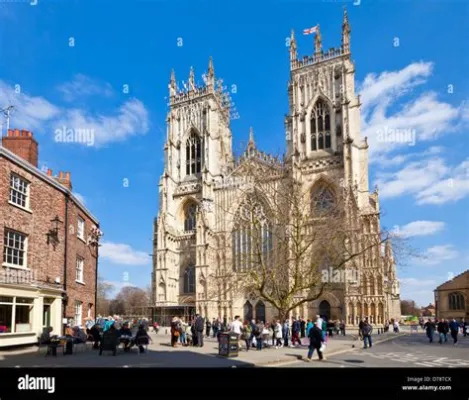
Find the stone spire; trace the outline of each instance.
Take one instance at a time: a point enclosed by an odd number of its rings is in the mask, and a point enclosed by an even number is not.
[[[349,53],[350,51],[350,33],[351,31],[348,19],[348,16],[346,8],[344,7],[343,23],[342,28],[342,49],[344,53]]]
[[[176,85],[175,72],[173,68],[171,71],[170,83],[169,86],[169,91],[170,97],[176,95]]]
[[[250,127],[249,138],[249,145],[251,145],[255,146],[254,135],[253,129],[254,128]]]
[[[193,91],[195,88],[195,83],[194,70],[192,66],[191,66],[190,70],[189,81],[189,91]]]
[[[315,54],[316,56],[320,56],[322,52],[322,40],[320,31],[320,27],[321,26],[317,25],[317,31],[315,37]]]
[[[245,153],[247,156],[255,154],[256,146],[254,138],[254,132],[252,127],[250,127],[249,137],[249,141],[246,149],[246,153]]]
[[[210,55],[209,62],[206,85],[209,86],[214,87],[215,83],[215,75],[214,71],[212,55],[211,57]]]
[[[291,32],[290,41],[290,61],[293,62],[293,61],[297,60],[297,44],[296,42],[294,30],[292,28]]]

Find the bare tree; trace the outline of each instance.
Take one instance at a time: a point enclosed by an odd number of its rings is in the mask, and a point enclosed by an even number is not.
[[[141,310],[149,306],[150,302],[148,295],[148,290],[144,290],[133,286],[124,286],[117,295],[115,300],[120,301],[123,305],[123,311],[119,314],[132,315],[136,311]]]
[[[415,301],[411,300],[402,300],[401,303],[401,311],[402,315],[404,315],[419,316],[421,312]]]
[[[110,301],[110,293],[114,290],[114,286],[110,283],[105,281],[101,276],[98,276],[97,295],[97,305],[96,309],[98,315],[108,315],[110,310],[109,311]]]
[[[239,181],[226,183],[218,195],[215,207],[224,217],[220,231],[216,233],[218,245],[217,252],[225,262],[220,262],[211,270],[209,278],[208,300],[226,298],[225,293],[230,293],[232,298],[252,294],[270,304],[277,312],[279,318],[286,318],[290,312],[303,304],[319,299],[325,292],[346,286],[359,286],[361,273],[365,269],[370,269],[381,261],[383,245],[392,237],[389,233],[379,229],[379,213],[371,210],[368,217],[371,224],[365,227],[359,213],[357,192],[351,185],[342,182],[340,186],[335,186],[324,180],[313,193],[300,175],[296,176],[291,164],[277,159],[270,159],[263,162],[256,160],[246,160],[238,171]]]

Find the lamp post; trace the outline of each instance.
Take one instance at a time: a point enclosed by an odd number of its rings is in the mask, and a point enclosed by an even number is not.
[[[51,222],[53,227],[51,228],[47,234],[47,244],[52,244],[53,247],[55,251],[55,249],[59,242],[58,234],[59,230],[59,224],[63,223],[58,216],[57,214],[56,217],[49,222]]]

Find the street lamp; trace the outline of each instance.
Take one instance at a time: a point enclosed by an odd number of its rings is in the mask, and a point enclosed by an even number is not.
[[[47,234],[47,244],[52,244],[53,247],[55,251],[55,249],[59,242],[58,234],[59,228],[59,224],[63,223],[62,222],[56,214],[56,217],[49,222],[51,222],[53,227],[51,228]]]

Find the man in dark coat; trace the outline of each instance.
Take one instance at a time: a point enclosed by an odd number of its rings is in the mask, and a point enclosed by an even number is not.
[[[314,325],[309,331],[309,337],[310,341],[308,353],[306,361],[310,362],[312,358],[314,351],[315,350],[316,350],[318,354],[319,360],[324,360],[323,353],[322,355],[321,348],[322,344],[324,343],[321,329]]]
[[[424,328],[426,331],[427,337],[429,338],[429,342],[432,343],[433,341],[434,332],[436,328],[435,323],[430,319],[424,324]]]
[[[306,328],[306,321],[302,318],[300,318],[300,326],[301,338],[305,338],[306,334],[305,336]]]
[[[196,314],[195,324],[195,329],[197,337],[197,346],[199,347],[203,347],[204,329],[205,325],[204,320],[204,318],[198,314]]]

